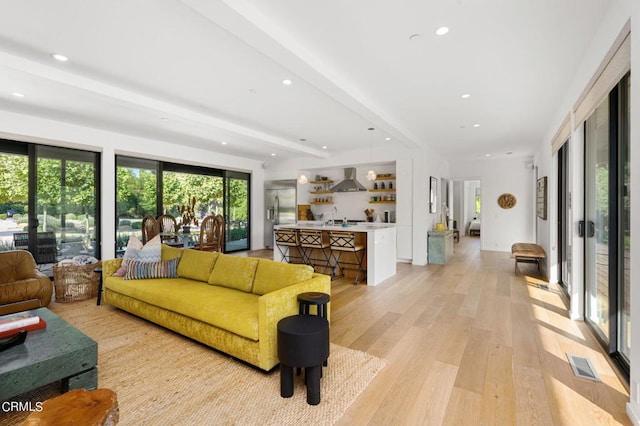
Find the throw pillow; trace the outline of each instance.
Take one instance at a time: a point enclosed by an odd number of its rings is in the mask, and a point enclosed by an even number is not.
[[[128,263],[132,260],[138,260],[144,262],[161,262],[161,242],[159,234],[143,245],[137,237],[132,235],[129,239],[121,266],[113,275],[114,276],[124,277],[127,273]]]
[[[147,279],[166,278],[177,278],[177,267],[179,259],[174,259],[162,262],[148,262],[137,260],[129,260],[127,267],[127,271],[124,277],[125,280]]]

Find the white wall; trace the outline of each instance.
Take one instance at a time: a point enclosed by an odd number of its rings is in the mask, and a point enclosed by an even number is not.
[[[331,218],[331,212],[335,206],[337,210],[336,220],[343,218],[361,220],[366,220],[365,209],[374,209],[374,216],[379,214],[383,219],[385,210],[396,212],[396,204],[381,204],[369,203],[371,196],[375,195],[379,196],[388,194],[382,193],[360,192],[348,192],[316,195],[310,193],[316,185],[309,183],[303,185],[297,184],[297,204],[310,204],[313,197],[324,197],[331,196],[334,204],[328,205],[311,205],[311,209],[315,216],[322,214],[322,218],[325,222]],[[396,167],[394,163],[389,165],[363,166],[356,167],[356,180],[368,189],[372,189],[374,184],[366,179],[367,170],[373,169],[378,174],[396,174]],[[344,168],[327,168],[309,171],[311,180],[315,180],[316,174],[334,181],[332,185],[340,183],[344,178]],[[395,189],[398,183],[394,180],[382,180],[375,182],[379,185],[384,181],[386,188],[391,181]]]
[[[532,202],[534,189],[533,180],[533,171],[526,166],[527,160],[522,158],[499,160],[482,159],[475,161],[454,163],[451,167],[451,174],[455,180],[474,180],[479,178],[481,183],[481,218],[482,222],[481,243],[481,249],[486,250],[510,252],[511,245],[516,242],[534,242],[534,235],[530,225],[534,220],[535,208]],[[516,196],[517,202],[513,208],[506,210],[499,207],[497,203],[498,197],[504,193],[510,193]]]
[[[264,174],[261,162],[189,147],[101,130],[77,125],[18,114],[0,110],[0,128],[3,132],[0,137],[21,141],[45,143],[51,145],[101,152],[101,207],[101,244],[102,258],[115,258],[115,158],[116,154],[210,167],[249,172],[251,173],[251,245],[254,250],[263,246]]]

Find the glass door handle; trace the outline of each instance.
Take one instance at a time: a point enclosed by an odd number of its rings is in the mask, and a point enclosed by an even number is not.
[[[36,218],[32,218],[30,222],[30,227],[34,229],[37,229],[39,226],[39,220]]]
[[[591,238],[595,236],[595,225],[593,221],[579,221],[579,236],[582,237]]]

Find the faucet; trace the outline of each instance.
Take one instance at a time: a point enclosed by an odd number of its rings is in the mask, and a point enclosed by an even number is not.
[[[337,216],[337,207],[334,206],[332,209],[331,214],[331,218],[329,222],[330,225],[333,226],[335,225],[335,216]]]

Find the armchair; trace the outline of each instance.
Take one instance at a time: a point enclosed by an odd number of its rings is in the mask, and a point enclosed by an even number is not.
[[[50,279],[38,270],[34,258],[30,252],[23,250],[13,250],[11,251],[0,252],[0,315],[8,314],[47,306],[51,301],[53,290],[53,285]]]

